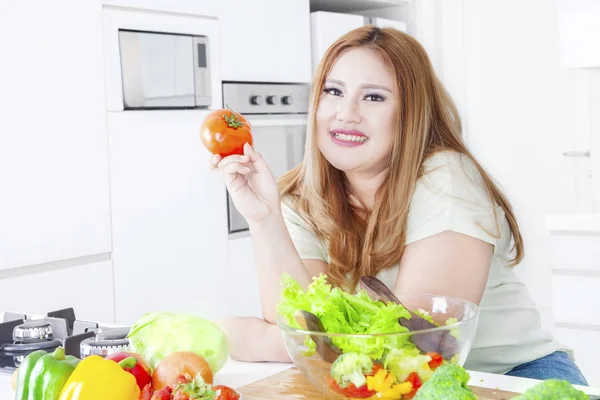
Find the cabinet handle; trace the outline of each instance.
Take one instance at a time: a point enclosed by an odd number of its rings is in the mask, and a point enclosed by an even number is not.
[[[569,151],[563,152],[563,156],[570,157],[590,157],[590,151],[588,150],[584,151]]]

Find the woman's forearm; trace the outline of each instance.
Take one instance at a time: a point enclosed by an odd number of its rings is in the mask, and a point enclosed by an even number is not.
[[[311,277],[309,273],[295,248],[280,211],[278,211],[269,219],[258,224],[250,225],[250,230],[252,237],[257,265],[263,317],[268,323],[276,324],[276,307],[279,301],[281,288],[280,283],[282,273],[287,272],[305,289],[310,285]]]
[[[233,317],[223,320],[215,321],[221,328],[227,336],[229,347],[230,357],[236,360],[248,362],[291,362],[284,345],[283,340],[278,326],[267,322],[263,319],[250,317]]]

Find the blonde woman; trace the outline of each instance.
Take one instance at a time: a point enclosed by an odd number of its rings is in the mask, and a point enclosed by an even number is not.
[[[465,299],[480,305],[481,312],[477,335],[465,367],[474,370],[541,379],[558,378],[577,384],[587,384],[567,350],[540,328],[540,317],[525,287],[512,270],[523,259],[523,240],[509,202],[465,146],[461,138],[461,124],[455,106],[435,74],[426,52],[414,38],[394,29],[366,26],[350,32],[331,45],[316,71],[311,94],[306,150],[303,162],[280,179],[279,187],[262,156],[246,144],[244,156],[213,157],[211,167],[221,172],[233,201],[249,224],[257,261],[263,318],[231,318],[223,324],[230,342],[232,358],[248,361],[289,361],[276,322],[276,305],[279,300],[281,274],[286,271],[306,288],[318,273],[327,273],[330,283],[353,292],[361,276],[374,274],[395,292],[437,294]]]

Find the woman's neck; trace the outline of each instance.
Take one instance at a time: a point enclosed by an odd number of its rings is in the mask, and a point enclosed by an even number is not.
[[[383,182],[387,174],[387,169],[377,173],[366,173],[350,172],[344,173],[350,185],[351,193],[367,212],[371,212],[374,206],[375,198],[377,191]]]

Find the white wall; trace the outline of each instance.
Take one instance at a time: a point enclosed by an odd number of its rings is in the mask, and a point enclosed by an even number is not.
[[[578,292],[577,285],[567,285],[551,273],[553,269],[562,267],[556,259],[545,223],[547,214],[566,212],[591,212],[593,207],[589,161],[564,157],[563,151],[581,150],[589,145],[594,111],[589,109],[591,98],[588,92],[589,72],[561,67],[560,41],[556,0],[508,0],[500,2],[469,0],[431,1],[428,14],[436,27],[427,31],[425,44],[431,49],[436,67],[445,84],[456,99],[462,115],[469,147],[487,170],[499,183],[512,203],[524,238],[526,251],[525,261],[515,270],[525,280],[542,314],[544,326],[555,331],[554,320],[562,318],[564,313],[557,315],[552,308],[561,303],[558,293],[571,299],[571,304],[583,304],[589,294]],[[589,380],[597,380],[598,376],[589,361],[597,358],[592,349],[582,349],[578,344],[590,340],[589,321],[576,320],[575,324],[586,324],[586,332],[569,331],[569,335],[556,331],[574,349]]]

